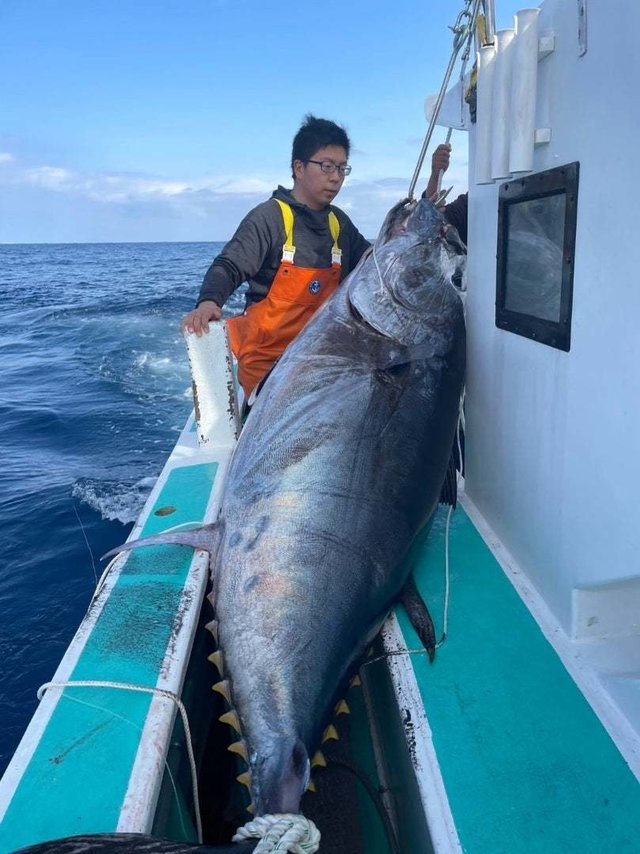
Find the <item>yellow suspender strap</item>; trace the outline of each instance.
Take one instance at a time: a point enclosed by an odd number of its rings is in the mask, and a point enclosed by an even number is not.
[[[340,225],[337,217],[333,211],[330,211],[328,217],[331,234],[333,239],[332,254],[332,264],[341,265],[341,258],[342,252],[338,245],[338,239],[340,232]]]
[[[275,199],[281,209],[284,224],[285,234],[285,243],[283,244],[282,261],[288,261],[293,264],[295,252],[295,247],[293,243],[293,231],[294,217],[293,212],[289,204],[278,199]]]
[[[285,243],[283,244],[282,261],[287,261],[293,263],[295,252],[295,247],[293,243],[293,234],[294,216],[292,208],[288,203],[284,202],[279,199],[275,199],[281,209],[283,219],[285,234]],[[330,231],[333,239],[332,254],[332,264],[341,264],[341,258],[342,252],[338,245],[338,240],[340,232],[340,225],[337,217],[333,211],[329,211],[328,218]]]

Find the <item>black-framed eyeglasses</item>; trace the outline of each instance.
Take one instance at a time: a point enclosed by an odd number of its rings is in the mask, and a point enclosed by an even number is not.
[[[347,164],[343,164],[337,165],[331,161],[325,160],[321,161],[310,159],[306,163],[313,163],[319,165],[322,171],[326,174],[332,174],[337,170],[341,176],[346,176],[350,174],[352,170],[351,166]]]

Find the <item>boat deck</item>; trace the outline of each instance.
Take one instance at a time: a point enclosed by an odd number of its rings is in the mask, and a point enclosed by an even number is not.
[[[349,729],[348,759],[362,776],[346,785],[344,764],[318,773],[319,802],[305,798],[305,810],[319,814],[327,790],[335,797],[328,811],[358,824],[359,845],[370,854],[386,854],[390,848],[382,817],[390,815],[403,852],[438,852],[555,854],[638,851],[640,791],[637,780],[602,722],[608,717],[599,704],[597,715],[557,651],[558,643],[531,613],[532,595],[522,597],[484,539],[472,505],[466,499],[452,516],[450,535],[450,603],[447,639],[431,665],[402,609],[398,607],[385,626],[377,654],[361,668],[364,691],[349,698],[353,713]],[[34,842],[77,833],[151,831],[177,839],[196,840],[188,804],[190,779],[177,787],[165,764],[174,726],[176,707],[166,699],[112,688],[69,688],[47,692],[0,786],[0,854]],[[208,575],[206,557],[176,546],[133,553],[108,574],[53,681],[108,680],[181,693],[191,646],[201,621],[201,604]],[[193,421],[184,430],[132,536],[146,536],[182,523],[216,519],[221,485],[234,440],[228,432],[223,442],[200,445]],[[416,580],[441,632],[445,600],[445,509],[440,509],[426,543],[416,551]],[[325,847],[339,850],[343,829],[324,819]],[[376,802],[362,781],[363,774],[382,799]],[[345,794],[336,797],[341,766]],[[113,762],[113,745],[118,744],[118,762]]]
[[[106,682],[130,687],[83,686],[47,690],[0,785],[0,854],[45,840],[77,834],[119,832],[150,832],[165,770],[165,756],[178,710],[169,698],[136,691],[136,685],[180,696],[193,639],[199,627],[201,604],[208,578],[208,558],[178,546],[153,547],[118,559],[104,576],[85,617],[53,679],[53,683]],[[136,536],[149,536],[186,523],[210,521],[216,516],[221,468],[227,463],[228,449],[218,449],[207,457],[198,453],[194,424],[186,427],[134,530]],[[182,838],[196,839],[188,808],[180,814]]]
[[[450,603],[447,640],[438,650],[433,666],[424,654],[393,656],[388,660],[414,767],[432,778],[424,785],[429,791],[430,830],[436,851],[525,853],[637,851],[640,826],[640,785],[613,741],[465,511],[460,505],[452,516],[450,536]],[[429,537],[417,560],[416,578],[441,634],[445,597],[445,510],[441,507]],[[386,650],[405,644],[410,651],[421,646],[402,609],[396,609],[397,624],[392,621],[385,634]],[[410,705],[405,694],[417,689],[429,723],[419,733],[420,722],[406,720]],[[402,828],[403,797],[395,798]],[[416,681],[406,684],[408,661]],[[409,836],[402,850],[415,850]]]

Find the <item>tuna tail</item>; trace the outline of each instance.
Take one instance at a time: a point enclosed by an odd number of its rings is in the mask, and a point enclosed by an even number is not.
[[[104,560],[124,551],[129,551],[144,546],[151,546],[165,544],[181,545],[207,551],[212,557],[216,554],[220,541],[223,529],[223,523],[219,521],[195,529],[179,532],[167,533],[127,542],[105,553],[100,560]]]

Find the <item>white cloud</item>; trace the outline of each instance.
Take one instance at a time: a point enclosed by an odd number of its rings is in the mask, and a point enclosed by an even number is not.
[[[22,178],[25,182],[34,186],[52,190],[59,190],[63,191],[69,188],[73,183],[72,173],[67,170],[60,168],[45,166],[29,169],[20,172],[15,176],[18,184]]]
[[[274,187],[273,182],[268,182],[262,179],[240,177],[228,178],[214,187],[217,192],[244,194],[258,193],[267,196],[273,191]],[[215,189],[211,185],[210,189]]]
[[[273,184],[262,179],[243,176],[230,176],[204,177],[190,181],[127,174],[99,173],[85,174],[58,167],[46,165],[28,168],[17,166],[3,179],[13,185],[27,184],[40,189],[82,197],[107,204],[157,200],[169,200],[186,196],[191,197],[204,191],[212,194],[227,195],[238,195],[257,194],[268,196],[273,189]],[[11,154],[0,154],[0,162],[16,162]]]
[[[0,154],[0,188],[4,190],[3,212],[0,242],[134,240],[227,240],[248,210],[270,196],[279,181],[246,175],[204,176],[190,180],[124,173],[84,173],[53,165],[26,166],[10,154]],[[393,177],[370,181],[367,177],[347,181],[337,201],[366,238],[375,238],[388,209],[407,194],[409,179]],[[450,199],[466,189],[453,165],[444,180],[444,187],[455,184]],[[421,180],[417,193],[424,188],[426,178]]]

